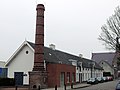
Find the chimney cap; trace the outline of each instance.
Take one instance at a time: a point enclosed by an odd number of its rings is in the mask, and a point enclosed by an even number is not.
[[[54,44],[50,44],[49,47],[53,50],[55,50],[55,45]]]
[[[45,8],[43,4],[38,4],[36,9],[39,10],[37,9],[41,9],[45,10]]]
[[[79,54],[79,57],[82,58],[83,58],[83,54]]]

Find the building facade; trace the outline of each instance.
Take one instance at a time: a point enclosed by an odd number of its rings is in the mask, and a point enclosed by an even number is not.
[[[115,76],[116,74],[115,75],[115,70],[114,66],[116,65],[115,62],[116,53],[114,52],[104,52],[106,53],[102,52],[104,53],[92,53],[92,59],[96,61],[103,69],[103,76],[107,76],[105,75],[111,76]]]
[[[48,47],[44,47],[44,66],[46,70],[48,73],[48,77],[47,81],[48,83],[48,87],[54,87],[56,85],[60,87],[61,87],[66,84],[67,85],[69,85],[73,83],[80,83],[86,81],[91,77],[103,76],[102,75],[102,71],[103,69],[95,62],[91,60],[77,56],[64,52],[60,51],[55,49],[55,46],[51,45],[53,46]],[[8,68],[8,77],[10,78],[14,78],[14,73],[17,72],[23,72],[24,76],[23,77],[23,84],[29,84],[29,76],[28,72],[31,71],[32,71],[34,60],[34,43],[28,42],[29,41],[24,41],[22,44],[9,59],[5,65],[6,68]],[[92,65],[91,67],[91,63],[94,63],[93,67]]]

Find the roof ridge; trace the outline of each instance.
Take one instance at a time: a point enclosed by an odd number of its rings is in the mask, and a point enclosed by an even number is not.
[[[115,54],[115,52],[100,52],[98,53],[91,53],[94,54]]]
[[[57,51],[68,54],[69,55],[76,56],[74,57],[79,57],[79,56],[69,53],[67,53],[67,52],[56,49],[55,50]],[[27,42],[35,45],[35,43],[27,41]],[[45,46],[43,47],[45,47],[49,49],[51,49],[49,47]]]

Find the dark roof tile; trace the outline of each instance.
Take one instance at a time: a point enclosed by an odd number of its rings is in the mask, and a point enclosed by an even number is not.
[[[89,68],[90,66],[91,68],[90,63],[93,62],[95,61],[93,61],[85,58],[81,58],[77,56],[70,54],[69,54],[65,52],[63,52],[59,50],[52,50],[51,48],[45,47],[44,48],[44,58],[47,62],[52,63],[59,63],[72,65],[71,61],[69,60],[76,60],[78,62],[82,62],[83,67]],[[99,65],[95,62],[95,68],[100,69],[102,69]],[[32,46],[33,49],[35,45],[35,44],[31,42],[27,42]]]
[[[92,58],[91,59],[96,61],[98,63],[102,60],[107,61],[111,66],[112,64],[113,59],[115,55],[115,53],[113,52],[108,52],[104,53],[92,53]]]

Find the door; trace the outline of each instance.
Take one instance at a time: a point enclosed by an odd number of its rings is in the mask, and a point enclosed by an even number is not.
[[[63,87],[65,83],[65,73],[63,72],[61,72],[60,77],[60,87]]]
[[[23,85],[23,72],[14,72],[15,84],[17,86]]]

